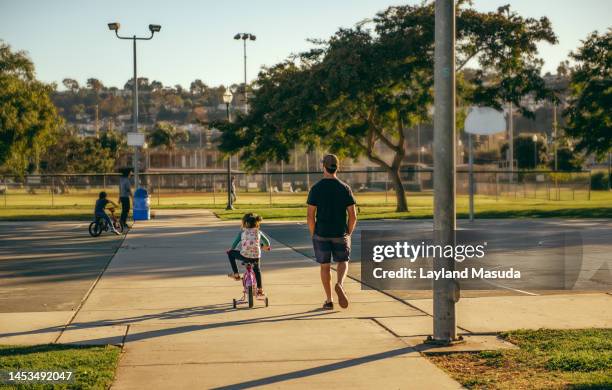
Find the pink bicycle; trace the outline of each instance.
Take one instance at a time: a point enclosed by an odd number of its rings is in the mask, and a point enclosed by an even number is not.
[[[238,299],[233,299],[233,308],[237,308],[238,305],[247,304],[249,308],[253,308],[256,300],[265,302],[265,307],[268,307],[269,303],[268,297],[264,294],[257,294],[257,282],[255,274],[253,270],[253,264],[249,262],[241,262],[245,267],[245,271],[242,276],[243,292],[242,298]]]

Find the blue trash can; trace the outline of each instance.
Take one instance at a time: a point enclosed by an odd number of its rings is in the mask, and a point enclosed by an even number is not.
[[[141,220],[150,220],[150,198],[146,189],[142,188],[138,188],[134,193],[133,202],[133,217],[134,221]]]

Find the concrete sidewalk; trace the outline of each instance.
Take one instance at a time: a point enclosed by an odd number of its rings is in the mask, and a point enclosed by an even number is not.
[[[385,322],[403,319],[414,324],[412,336],[428,333],[432,321],[426,314],[378,292],[361,290],[359,284],[350,280],[345,284],[352,303],[348,310],[320,311],[323,298],[317,265],[312,261],[273,240],[273,251],[263,256],[263,285],[270,298],[270,307],[232,309],[232,298],[241,295],[241,285],[225,277],[229,269],[224,252],[237,232],[238,224],[221,222],[209,213],[197,213],[190,215],[162,216],[158,219],[136,225],[70,325],[60,334],[59,343],[124,344],[124,351],[114,385],[115,389],[200,388],[318,388],[332,386],[336,388],[442,388],[461,388],[458,384],[385,326]]]

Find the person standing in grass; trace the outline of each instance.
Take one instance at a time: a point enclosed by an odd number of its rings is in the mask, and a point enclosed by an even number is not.
[[[326,296],[322,309],[333,310],[333,302],[331,288],[331,263],[332,257],[337,266],[337,281],[335,288],[339,303],[342,308],[348,308],[348,298],[343,287],[343,283],[347,273],[351,247],[351,236],[357,224],[356,203],[350,186],[338,179],[337,174],[339,163],[338,156],[331,154],[327,154],[322,161],[324,177],[312,187],[308,195],[307,204],[308,204],[307,219],[316,259],[320,266],[320,276]]]
[[[231,176],[230,193],[231,198],[231,202],[232,204],[236,202],[237,198],[236,189],[236,183],[235,185],[236,178],[235,176]]]
[[[131,175],[131,169],[126,168],[121,171],[121,175],[119,183],[119,201],[121,205],[122,209],[120,219],[121,227],[126,228],[127,226],[127,219],[130,209],[130,198],[134,198],[131,189],[130,177]]]

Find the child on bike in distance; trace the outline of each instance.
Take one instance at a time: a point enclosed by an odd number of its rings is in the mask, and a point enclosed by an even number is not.
[[[262,217],[253,213],[246,213],[242,219],[242,228],[240,233],[236,237],[231,247],[227,252],[232,271],[234,271],[227,276],[236,280],[240,280],[240,275],[237,268],[236,259],[253,264],[253,270],[255,274],[258,288],[257,292],[258,296],[263,294],[263,290],[260,266],[261,248],[268,251],[270,250],[270,242],[268,238],[260,229]]]
[[[103,191],[99,193],[99,198],[95,204],[95,217],[101,218],[105,220],[112,231],[116,236],[121,234],[116,230],[112,221],[109,215],[105,211],[107,205],[110,204],[117,209],[118,205],[112,201],[107,199],[107,193]]]

